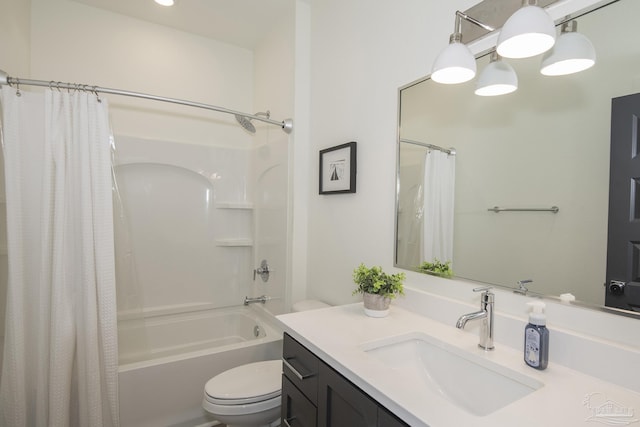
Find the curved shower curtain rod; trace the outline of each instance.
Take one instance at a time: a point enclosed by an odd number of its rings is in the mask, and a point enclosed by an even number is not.
[[[263,116],[245,113],[207,104],[178,99],[158,96],[136,92],[89,85],[38,80],[24,79],[9,76],[5,71],[0,70],[0,86],[5,85],[14,86],[19,90],[19,85],[40,86],[59,89],[80,90],[95,93],[102,93],[133,97],[171,103],[211,110],[243,117],[253,120],[256,120],[281,127],[285,133],[289,134],[293,128],[293,123],[292,119],[286,119],[282,121],[273,120]]]

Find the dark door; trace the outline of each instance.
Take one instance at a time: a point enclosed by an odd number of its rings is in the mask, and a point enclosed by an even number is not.
[[[607,259],[607,267],[605,289],[605,306],[640,311],[640,94],[635,94],[612,99],[610,180]]]

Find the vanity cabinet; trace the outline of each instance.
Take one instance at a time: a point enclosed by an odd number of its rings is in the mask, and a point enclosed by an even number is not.
[[[407,425],[379,404],[373,399],[291,337],[285,333],[283,351],[282,406],[281,410],[282,426],[287,427],[399,427]]]

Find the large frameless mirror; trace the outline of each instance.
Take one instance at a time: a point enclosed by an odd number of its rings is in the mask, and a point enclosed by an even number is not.
[[[502,96],[484,97],[474,95],[476,80],[458,85],[440,85],[426,78],[401,88],[400,95],[395,266],[418,271],[424,263],[449,262],[453,276],[555,297],[568,292],[579,301],[593,307],[612,306],[634,311],[640,300],[618,303],[607,274],[610,174],[612,122],[612,99],[640,92],[640,30],[635,21],[640,12],[640,1],[620,0],[577,17],[578,31],[590,39],[597,51],[597,63],[591,69],[572,75],[552,77],[540,75],[540,57],[508,61],[518,75],[518,91]],[[640,128],[632,116],[623,126],[634,139]],[[626,285],[627,297],[640,299],[640,289]],[[478,59],[478,73],[490,62],[488,53]],[[453,198],[451,212],[447,211],[447,195]],[[632,264],[635,251],[631,248],[627,257]],[[629,206],[620,209],[628,216]],[[629,245],[633,245],[633,238],[626,236]]]

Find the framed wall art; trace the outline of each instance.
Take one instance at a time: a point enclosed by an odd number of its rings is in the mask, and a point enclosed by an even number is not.
[[[319,153],[319,194],[329,194],[352,193],[356,193],[356,141],[321,150]]]

